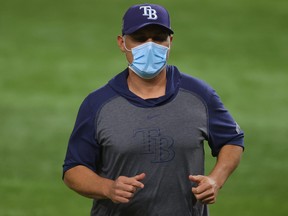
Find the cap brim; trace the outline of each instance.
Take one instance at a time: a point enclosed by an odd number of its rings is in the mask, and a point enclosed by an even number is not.
[[[170,34],[174,34],[173,30],[162,24],[160,24],[156,22],[151,22],[149,23],[145,23],[139,26],[135,26],[131,28],[124,32],[122,32],[123,35],[127,35],[131,34],[144,27],[150,25],[158,25],[165,28]]]

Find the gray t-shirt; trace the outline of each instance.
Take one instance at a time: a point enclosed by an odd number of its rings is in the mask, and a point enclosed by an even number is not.
[[[243,146],[243,133],[223,105],[213,89],[203,82],[179,72],[176,67],[167,66],[167,87],[165,96],[155,99],[143,100],[129,91],[126,82],[127,70],[118,75],[102,88],[90,94],[81,105],[73,132],[70,139],[63,172],[77,165],[84,165],[103,177],[111,179],[115,179],[120,176],[134,176],[144,172],[146,176],[142,182],[146,186],[142,189],[138,189],[131,201],[125,204],[116,204],[108,199],[94,200],[91,216],[193,216],[208,216],[207,206],[197,201],[191,190],[193,183],[189,181],[188,175],[204,175],[204,141],[207,140],[215,157],[223,145],[228,144]]]

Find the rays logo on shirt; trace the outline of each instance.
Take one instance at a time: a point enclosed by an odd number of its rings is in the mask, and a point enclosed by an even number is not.
[[[173,138],[169,136],[166,136],[162,135],[159,128],[146,128],[144,129],[138,129],[134,131],[134,138],[137,139],[137,140],[136,144],[140,142],[141,146],[141,154],[150,154],[151,156],[151,162],[154,163],[163,163],[168,162],[174,159],[175,155],[175,152],[173,148],[174,142]]]

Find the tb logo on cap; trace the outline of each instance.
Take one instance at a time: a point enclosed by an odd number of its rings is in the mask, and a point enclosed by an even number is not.
[[[142,6],[138,9],[144,9],[143,17],[144,16],[148,16],[147,19],[149,19],[156,20],[158,18],[157,13],[157,11],[156,10],[151,8],[151,6]]]

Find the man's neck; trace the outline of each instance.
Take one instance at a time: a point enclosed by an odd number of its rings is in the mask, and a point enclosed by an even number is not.
[[[166,89],[166,68],[158,74],[155,78],[151,79],[144,79],[135,74],[134,72],[129,69],[129,74],[127,80],[127,82],[129,90],[139,97],[143,99],[159,98],[160,97],[165,95]]]

